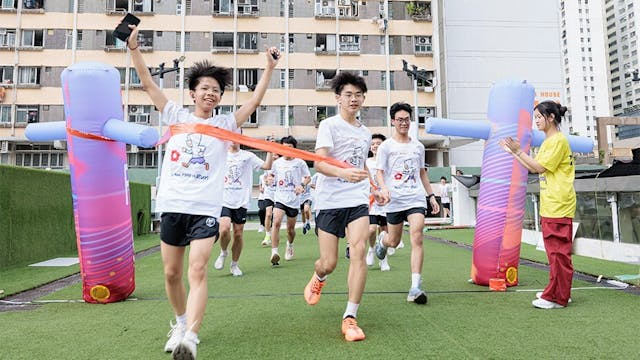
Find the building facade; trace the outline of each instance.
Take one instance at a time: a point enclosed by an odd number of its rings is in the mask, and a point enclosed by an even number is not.
[[[561,44],[566,101],[570,110],[567,116],[569,132],[590,138],[597,142],[597,134],[596,117],[611,116],[612,110],[608,71],[605,30],[603,14],[603,0],[585,0],[565,1],[561,0],[559,4],[560,16]],[[616,59],[611,69],[619,76],[621,63]],[[616,33],[606,30],[607,34],[611,33],[609,39],[613,40],[617,37]],[[620,93],[619,88],[614,92]]]
[[[445,101],[442,108],[445,117],[464,120],[486,120],[489,90],[494,82],[507,79],[525,80],[536,88],[536,101],[551,99],[563,101],[563,94],[558,13],[558,0],[524,1],[487,0],[481,1],[457,0],[438,0],[438,7],[443,21],[441,27],[444,46],[440,52],[441,68],[440,81]],[[451,138],[449,162],[457,166],[480,166],[485,142]]]
[[[438,71],[434,58],[433,5],[430,1],[295,0],[285,1],[228,0],[0,0],[0,163],[41,168],[68,168],[64,142],[32,143],[23,136],[28,123],[64,121],[60,75],[67,66],[82,61],[96,61],[114,65],[121,73],[122,98],[127,121],[159,127],[159,115],[142,89],[124,43],[113,36],[113,31],[123,15],[128,11],[141,18],[139,43],[147,64],[157,70],[162,63],[166,69],[176,65],[177,71],[156,78],[170,99],[189,107],[188,89],[184,85],[184,72],[195,60],[206,59],[234,69],[234,81],[226,91],[218,111],[231,112],[248,99],[263,70],[265,47],[278,46],[284,55],[274,73],[263,101],[246,126],[243,134],[258,138],[294,135],[306,149],[313,149],[318,122],[336,113],[336,100],[329,88],[330,80],[340,71],[357,72],[365,78],[369,89],[360,119],[375,132],[391,134],[387,108],[396,101],[405,101],[415,106],[417,100],[419,122],[438,113],[436,90]],[[128,147],[129,165],[133,168],[157,168],[157,150]],[[441,151],[444,138],[425,134],[422,130],[419,139],[429,148],[427,162],[444,166]],[[427,78],[415,81],[404,72],[402,59],[417,67]]]

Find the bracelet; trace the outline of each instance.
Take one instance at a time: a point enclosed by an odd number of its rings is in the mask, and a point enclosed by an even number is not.
[[[130,51],[133,51],[139,48],[140,44],[139,46],[139,42],[136,46],[137,47],[131,48],[128,47]]]
[[[436,198],[435,197],[435,193],[432,193],[426,196],[428,197],[426,198],[430,199],[432,197]]]

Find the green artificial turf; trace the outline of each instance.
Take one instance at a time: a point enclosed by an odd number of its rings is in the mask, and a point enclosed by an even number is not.
[[[638,357],[638,330],[640,297],[586,282],[574,281],[573,302],[567,309],[539,310],[530,306],[535,291],[546,285],[548,272],[525,266],[519,268],[520,285],[505,292],[490,292],[487,288],[468,283],[471,254],[470,250],[425,240],[424,286],[429,294],[429,304],[422,306],[405,302],[410,283],[409,264],[410,246],[405,235],[406,247],[390,257],[391,272],[380,272],[377,264],[370,269],[357,320],[368,337],[364,342],[346,343],[340,332],[340,324],[347,300],[346,274],[348,262],[343,256],[345,242],[341,241],[338,268],[329,276],[320,303],[309,307],[302,298],[302,291],[312,273],[317,251],[315,236],[297,234],[295,259],[273,269],[269,262],[270,249],[259,246],[261,235],[252,230],[245,233],[245,247],[240,263],[244,276],[235,279],[228,272],[229,259],[221,272],[210,267],[208,282],[210,298],[200,333],[198,359],[556,359],[629,359]],[[162,350],[173,314],[164,294],[162,269],[159,252],[136,261],[136,289],[130,301],[104,305],[79,303],[82,288],[79,283],[45,297],[43,301],[71,300],[67,303],[44,302],[35,310],[0,313],[1,359],[170,359]],[[217,257],[219,249],[216,245],[210,263]]]

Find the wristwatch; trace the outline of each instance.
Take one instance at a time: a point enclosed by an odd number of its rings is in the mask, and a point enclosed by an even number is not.
[[[433,197],[435,198],[435,194],[433,193],[432,193],[428,195],[427,194],[427,199],[431,199],[429,198]]]

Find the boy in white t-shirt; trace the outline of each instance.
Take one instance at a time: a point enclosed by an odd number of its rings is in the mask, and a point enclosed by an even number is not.
[[[315,151],[318,155],[331,157],[351,164],[351,168],[340,168],[325,162],[315,162],[315,168],[321,174],[316,185],[314,207],[317,212],[316,221],[320,257],[315,263],[315,270],[304,291],[304,298],[310,306],[316,304],[319,300],[328,275],[334,271],[337,264],[339,239],[347,234],[351,250],[348,275],[348,300],[346,310],[343,315],[342,332],[347,341],[365,340],[365,334],[356,322],[357,312],[365,286],[367,270],[365,258],[369,221],[368,215],[370,187],[369,182],[369,173],[365,165],[371,140],[371,133],[356,117],[363,104],[367,87],[363,78],[350,72],[340,72],[331,82],[339,108],[339,114],[323,120],[319,126]]]
[[[446,177],[442,176],[440,180],[440,194],[444,217],[450,217],[450,196],[451,190],[450,186],[447,182],[447,181]]]
[[[218,237],[218,220],[222,205],[222,192],[213,190],[222,188],[228,143],[223,140],[199,133],[183,133],[172,136],[167,144],[158,191],[156,211],[161,212],[161,255],[164,269],[165,289],[177,322],[171,329],[164,350],[172,353],[173,359],[196,358],[198,337],[208,298],[207,279],[208,263],[213,245]],[[277,48],[271,47],[266,52],[266,67],[250,99],[232,114],[214,116],[214,109],[220,104],[225,88],[231,81],[231,70],[213,65],[206,60],[194,63],[187,75],[189,94],[195,105],[194,113],[190,113],[188,109],[170,101],[154,81],[139,49],[138,37],[139,29],[134,25],[129,25],[132,31],[127,43],[133,63],[144,89],[157,109],[162,113],[162,120],[167,124],[207,124],[234,131],[246,121],[260,104],[280,55]],[[186,247],[190,245],[188,275],[189,290],[188,295],[183,280],[184,259]]]
[[[377,238],[376,249],[376,254],[379,259],[385,258],[387,251],[387,247],[394,247],[398,245],[402,236],[404,221],[408,221],[411,244],[411,287],[406,300],[420,304],[427,304],[427,295],[421,288],[423,260],[423,234],[425,213],[427,207],[426,198],[428,197],[433,209],[434,214],[439,212],[439,206],[431,187],[425,166],[424,145],[409,136],[409,131],[412,113],[412,107],[405,103],[394,103],[390,109],[391,120],[395,130],[393,136],[382,143],[378,149],[376,166],[377,170],[377,181],[380,187],[383,198],[390,201],[386,206],[386,213],[389,233],[381,232]]]
[[[370,266],[374,265],[376,236],[381,232],[387,231],[386,208],[374,202],[370,205],[369,212],[369,245],[366,257],[366,264]],[[365,161],[370,174],[370,176],[375,182],[376,164],[376,158],[378,149],[382,142],[386,140],[385,136],[381,134],[373,134],[372,137],[370,149],[371,156]],[[379,261],[380,271],[389,271],[390,267],[388,263],[388,257],[385,258]]]
[[[272,165],[272,153],[267,153],[266,161],[261,160],[252,152],[241,150],[239,143],[232,143],[228,151],[224,182],[223,205],[220,218],[220,244],[221,252],[214,264],[214,269],[223,270],[225,260],[228,254],[227,249],[230,242],[230,232],[233,225],[232,260],[230,266],[230,271],[233,276],[242,276],[243,274],[238,264],[243,247],[243,233],[246,220],[247,209],[250,199],[253,182],[253,171],[258,169],[269,170]]]
[[[286,225],[288,239],[285,254],[285,260],[292,260],[294,256],[294,249],[293,244],[295,237],[295,226],[300,205],[300,200],[299,195],[304,191],[304,187],[310,182],[310,174],[308,166],[304,160],[286,156],[282,156],[273,163],[272,170],[276,187],[274,198],[273,219],[271,231],[272,250],[270,260],[273,266],[279,265],[280,257],[278,250],[280,236],[279,233],[283,218],[286,216],[287,220]],[[297,141],[293,136],[288,136],[281,139],[281,144],[295,148],[297,147]]]

